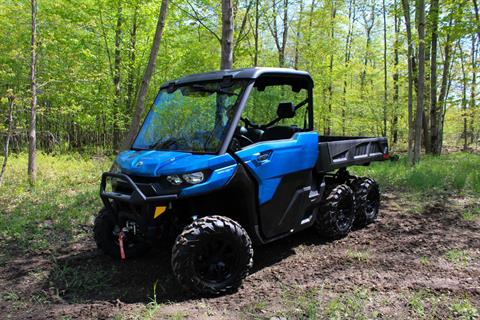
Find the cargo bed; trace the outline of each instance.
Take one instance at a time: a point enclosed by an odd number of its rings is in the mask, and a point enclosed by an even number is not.
[[[382,137],[369,138],[365,137],[326,136],[319,136],[319,141],[318,145],[319,151],[319,157],[316,166],[317,172],[329,172],[341,168],[354,165],[367,165],[373,161],[381,161],[388,158],[388,143],[386,138]]]

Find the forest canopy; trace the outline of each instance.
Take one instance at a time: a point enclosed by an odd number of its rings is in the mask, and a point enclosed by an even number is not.
[[[233,68],[257,66],[279,66],[309,71],[314,79],[315,127],[322,135],[386,135],[394,149],[405,149],[417,114],[421,111],[422,144],[427,152],[437,153],[433,145],[443,135],[443,142],[468,148],[478,144],[480,130],[477,97],[478,49],[480,38],[480,29],[477,0],[431,0],[427,1],[377,0],[268,0],[233,0]],[[127,132],[135,111],[135,103],[151,49],[161,1],[139,0],[109,0],[55,1],[37,0],[36,76],[37,91],[37,147],[47,152],[54,150],[107,151],[118,149]],[[146,112],[164,81],[188,74],[216,70],[220,65],[222,30],[222,1],[200,0],[176,0],[168,2],[168,10],[155,68],[146,99]],[[27,148],[30,117],[31,91],[31,0],[2,0],[0,4],[0,137],[3,146],[8,129],[8,109],[12,107],[12,133],[9,147],[17,152]],[[409,124],[409,69],[411,73],[411,120]],[[421,108],[417,109],[420,87],[422,92]],[[424,40],[419,39],[423,28]]]

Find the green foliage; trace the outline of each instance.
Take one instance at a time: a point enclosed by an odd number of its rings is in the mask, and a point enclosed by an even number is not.
[[[471,258],[467,251],[463,250],[456,249],[452,249],[447,251],[444,255],[444,256],[448,261],[457,265],[463,266],[467,266],[471,259]]]
[[[100,159],[84,158],[79,155],[47,155],[40,153],[38,157],[39,172],[36,186],[33,190],[29,187],[24,173],[27,166],[27,158],[25,154],[14,155],[10,160],[4,183],[0,188],[0,238],[4,241],[17,241],[26,249],[30,250],[49,249],[53,250],[52,244],[54,239],[72,238],[78,235],[79,226],[90,224],[93,216],[102,205],[98,196],[98,187],[101,172],[107,170],[110,164],[109,160],[104,158]]]
[[[478,309],[470,302],[470,300],[465,298],[451,304],[449,309],[450,309],[456,319],[467,320],[471,320],[478,319],[479,315]]]
[[[374,163],[367,167],[355,167],[352,171],[356,174],[363,176],[369,176],[375,179],[383,186],[387,188],[401,188],[408,191],[429,193],[431,194],[445,192],[467,192],[480,193],[480,156],[474,154],[464,153],[455,153],[437,157],[425,156],[419,164],[412,168],[409,164],[405,156],[398,161]]]
[[[132,107],[147,61],[159,10],[159,1],[122,1],[121,28],[117,30],[118,1],[108,0],[75,2],[61,0],[38,2],[38,115],[39,147],[50,152],[53,144],[63,150],[88,150],[92,145],[111,150],[114,124],[124,134],[132,116]],[[396,117],[400,146],[404,145],[407,137],[406,42],[401,10],[394,7],[394,1],[386,1],[387,27],[387,100],[384,104],[383,73],[383,25],[378,17],[380,5],[379,1],[341,2],[327,1],[305,1],[289,2],[285,66],[310,71],[315,81],[315,127],[321,133],[330,125],[332,134],[363,135],[382,135],[384,105],[386,109],[390,137]],[[219,67],[220,47],[220,1],[207,0],[179,1],[170,2],[166,26],[159,53],[157,65],[146,100],[148,106],[153,101],[161,82],[188,74],[214,70]],[[24,151],[27,141],[26,132],[29,117],[30,23],[30,1],[3,0],[0,4],[0,66],[0,97],[5,96],[7,90],[12,89],[18,100],[15,114],[16,142],[14,147]],[[279,34],[283,34],[283,26],[280,22],[283,3],[258,2],[258,47],[254,46],[256,6],[250,1],[237,1],[235,7],[234,68],[251,67],[257,55],[259,66],[279,66],[279,56],[272,30],[276,19]],[[479,26],[473,13],[473,4],[469,1],[441,0],[440,4],[439,43],[443,45],[448,34],[464,48],[463,56],[467,62],[471,59],[468,42]],[[464,113],[461,109],[461,74],[458,52],[455,57],[450,94],[446,108],[446,142],[456,144],[460,142]],[[116,100],[113,78],[115,39],[116,30],[120,32],[120,96]],[[480,115],[473,101],[473,106],[466,115],[473,120],[470,131],[478,136]],[[399,100],[394,99],[393,73],[399,71]],[[0,136],[5,130],[3,115],[6,103],[0,101]],[[397,45],[393,22],[395,14],[401,21]],[[373,17],[371,37],[367,46],[366,27],[369,17]],[[393,46],[399,46],[399,65],[394,65]],[[467,65],[469,85],[474,66]],[[439,65],[444,49],[439,47]],[[352,8],[356,16],[349,19]],[[455,22],[449,27],[450,18]],[[470,144],[475,143],[473,135]]]

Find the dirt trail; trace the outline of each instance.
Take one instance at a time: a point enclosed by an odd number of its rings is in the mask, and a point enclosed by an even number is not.
[[[210,299],[199,299],[181,291],[171,274],[170,256],[160,248],[148,257],[116,264],[108,258],[98,254],[89,238],[65,245],[56,257],[45,254],[24,256],[11,245],[0,250],[0,314],[16,319],[78,318],[83,319],[135,318],[136,313],[148,318],[148,310],[154,315],[150,318],[166,318],[171,317],[232,319],[237,318],[269,318],[280,314],[293,319],[307,317],[313,305],[316,314],[325,316],[325,312],[334,312],[337,305],[363,312],[371,317],[390,318],[405,318],[416,317],[415,297],[421,297],[426,308],[437,307],[436,317],[452,310],[442,305],[442,301],[455,301],[466,297],[480,310],[480,221],[467,221],[462,218],[466,203],[462,198],[448,199],[440,198],[425,206],[423,212],[415,214],[408,213],[409,203],[397,193],[384,193],[381,217],[377,223],[361,230],[354,231],[345,239],[329,243],[321,241],[312,230],[255,250],[255,268],[236,294]],[[157,305],[145,306],[156,293]]]

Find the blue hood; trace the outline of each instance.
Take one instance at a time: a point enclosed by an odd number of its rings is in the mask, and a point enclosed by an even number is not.
[[[172,174],[179,174],[192,172],[209,169],[214,170],[235,164],[237,162],[228,154],[219,155],[205,154],[195,154],[183,152],[147,150],[138,151],[130,150],[122,152],[117,156],[116,163],[121,168],[122,172],[138,176],[146,176],[151,177]]]

